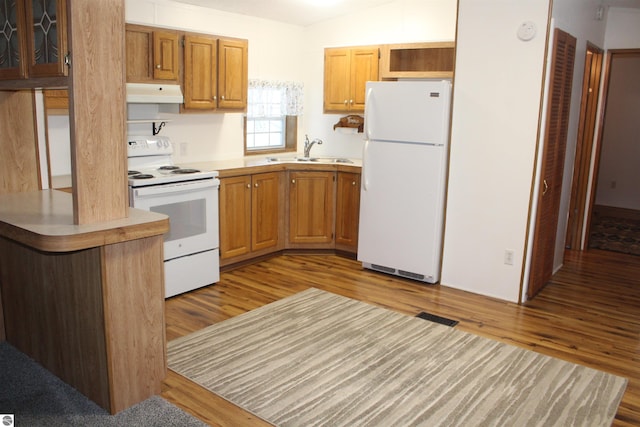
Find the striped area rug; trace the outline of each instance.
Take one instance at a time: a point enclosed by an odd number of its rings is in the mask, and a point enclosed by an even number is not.
[[[274,425],[283,426],[610,426],[627,383],[626,379],[420,319],[312,288],[302,292],[172,341],[168,344],[168,362],[171,369]]]

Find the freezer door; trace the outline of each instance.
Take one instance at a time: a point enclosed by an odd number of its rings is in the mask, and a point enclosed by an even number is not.
[[[365,140],[398,141],[440,145],[448,144],[451,84],[448,80],[435,81],[368,82],[366,87],[365,126]]]
[[[365,145],[360,211],[358,261],[426,276],[429,282],[439,281],[442,238],[445,165],[446,152],[444,147],[416,144],[369,141]]]

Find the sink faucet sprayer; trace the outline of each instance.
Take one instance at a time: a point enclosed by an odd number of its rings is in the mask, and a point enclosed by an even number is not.
[[[305,135],[304,152],[304,157],[307,158],[310,156],[310,151],[312,146],[317,143],[319,145],[323,144],[322,140],[318,139],[317,138],[310,142],[308,136],[309,135]]]

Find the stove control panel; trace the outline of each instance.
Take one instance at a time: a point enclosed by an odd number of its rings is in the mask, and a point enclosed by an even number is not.
[[[169,138],[165,136],[129,136],[127,139],[127,145],[128,157],[148,156],[155,155],[171,155],[173,152],[173,147]]]

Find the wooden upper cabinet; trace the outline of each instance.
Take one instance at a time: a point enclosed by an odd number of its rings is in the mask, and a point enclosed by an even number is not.
[[[179,79],[179,35],[177,31],[159,29],[131,24],[127,24],[125,32],[126,36],[126,82],[144,83],[156,80],[164,82],[170,81],[177,83]]]
[[[455,42],[429,42],[425,43],[418,43],[385,45],[381,47],[380,73],[380,77],[384,79],[403,78],[452,78],[453,76],[455,57]]]
[[[351,48],[325,48],[324,91],[324,112],[364,112],[366,81],[378,81],[379,71],[379,47],[355,47]]]
[[[37,77],[52,77],[69,75],[65,60],[68,52],[67,43],[67,13],[65,0],[48,0],[46,1],[24,1],[6,2],[6,6],[0,9],[0,26],[4,31],[4,35],[0,39],[0,79],[4,80]]]
[[[65,59],[68,52],[67,43],[67,28],[66,21],[67,17],[66,0],[32,0],[25,3],[25,8],[27,23],[27,50],[29,58],[28,71],[29,77],[39,77],[64,76],[68,74],[68,68],[65,63]]]
[[[179,38],[178,34],[174,32],[158,31],[154,31],[153,36],[153,58],[154,62],[153,71],[153,76],[155,80],[177,80],[179,76],[178,60],[179,56],[179,49],[178,42]]]
[[[4,29],[4,34],[0,39],[0,79],[7,80],[14,79],[18,79],[26,77],[26,64],[25,58],[26,40],[24,2],[19,1],[17,2],[6,2],[3,8],[0,8],[0,27]]]
[[[182,111],[197,110],[245,110],[247,103],[248,73],[248,41],[243,39],[224,38],[220,36],[179,31],[131,24],[126,24],[126,80],[131,83],[166,82],[182,84],[184,95],[184,107]]]
[[[219,97],[218,104],[219,108],[242,109],[246,108],[247,104],[248,72],[248,42],[244,40],[227,39],[221,38],[218,41],[218,52],[219,56],[218,67],[218,89]]]
[[[218,109],[223,110],[241,110],[246,108],[247,102],[248,72],[248,40],[220,38],[215,36],[185,34],[184,69],[185,109],[208,110]]]
[[[217,60],[217,42],[216,38],[201,36],[185,35],[184,42],[184,104],[186,109],[205,109],[210,110],[217,108],[217,84],[216,80]]]
[[[333,48],[329,49],[325,49],[324,70],[324,111],[348,111],[348,102],[350,91],[350,53],[349,49],[342,49]]]

